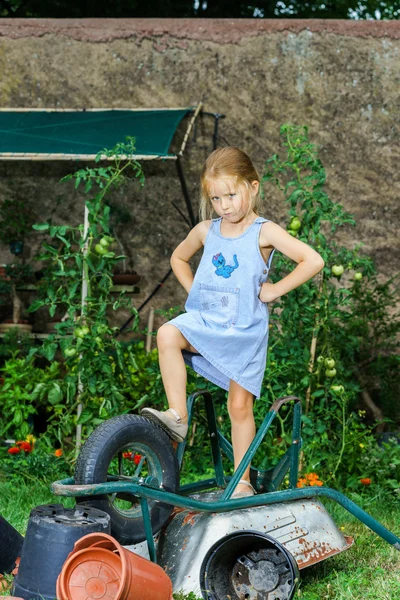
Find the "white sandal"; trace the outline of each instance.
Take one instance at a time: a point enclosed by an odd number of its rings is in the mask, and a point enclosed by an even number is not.
[[[243,497],[252,496],[256,494],[256,491],[250,482],[246,480],[240,479],[242,480],[239,480],[238,484],[242,484],[247,485],[249,489],[244,491],[233,492],[231,498],[236,498]]]
[[[185,439],[188,429],[188,423],[182,423],[182,419],[175,409],[171,408],[164,412],[162,412],[152,408],[143,408],[141,411],[141,415],[160,426],[174,441],[181,442]],[[165,413],[170,412],[172,417]]]

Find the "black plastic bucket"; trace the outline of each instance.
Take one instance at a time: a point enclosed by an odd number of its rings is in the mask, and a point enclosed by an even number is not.
[[[26,534],[22,549],[20,565],[12,587],[12,594],[28,600],[54,600],[56,596],[56,584],[57,578],[68,555],[72,550],[76,541],[87,534],[95,532],[110,533],[110,519],[109,515],[97,509],[80,505],[72,509],[66,509],[60,504],[51,504],[36,507],[31,512]]]
[[[207,600],[242,600],[246,598],[256,598],[260,600],[291,600],[294,596],[299,580],[299,571],[296,561],[285,547],[269,536],[256,531],[242,531],[232,533],[220,539],[210,548],[203,561],[200,573],[200,582],[203,598]]]
[[[0,515],[0,574],[9,573],[12,571],[15,566],[16,559],[20,556],[24,538],[10,523]]]

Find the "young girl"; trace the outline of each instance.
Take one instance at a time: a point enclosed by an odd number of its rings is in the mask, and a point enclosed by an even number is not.
[[[160,327],[157,337],[160,367],[169,409],[163,412],[150,408],[143,409],[141,414],[157,423],[176,441],[183,441],[187,433],[186,382],[185,362],[205,378],[228,391],[228,410],[231,421],[232,442],[236,469],[255,435],[255,424],[253,414],[253,400],[259,397],[265,368],[268,337],[268,303],[289,292],[311,278],[323,268],[324,262],[321,256],[309,246],[293,237],[277,224],[259,216],[260,204],[260,178],[249,157],[237,147],[225,147],[214,151],[206,160],[201,176],[201,221],[176,248],[171,257],[171,266],[177,278],[188,294],[184,313]],[[266,281],[275,249],[298,263],[292,272],[275,284]],[[255,494],[250,482],[250,466],[234,492],[234,496]],[[204,246],[202,258],[194,277],[188,261]],[[211,219],[214,210],[219,218]]]

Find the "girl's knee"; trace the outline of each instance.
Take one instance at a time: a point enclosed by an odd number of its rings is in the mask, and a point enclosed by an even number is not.
[[[230,418],[237,421],[245,420],[253,415],[253,395],[249,394],[243,394],[245,395],[228,397],[228,411]]]
[[[179,330],[175,326],[167,324],[163,324],[157,331],[157,345],[159,349],[176,348],[176,347],[180,348],[182,345],[181,339],[183,337]]]

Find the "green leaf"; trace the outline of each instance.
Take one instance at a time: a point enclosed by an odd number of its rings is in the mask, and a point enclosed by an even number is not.
[[[43,390],[46,386],[46,384],[42,382],[36,385],[31,394],[31,400],[34,401],[35,401],[41,397],[41,394]]]
[[[312,399],[313,398],[317,398],[320,397],[325,396],[325,391],[324,389],[320,389],[315,391],[311,394]]]
[[[53,360],[58,347],[57,343],[55,343],[48,338],[44,344],[43,344],[41,353],[50,361],[52,361]]]
[[[84,424],[93,419],[93,414],[91,410],[89,409],[84,409],[81,414],[78,420],[77,419],[77,424]]]
[[[41,224],[36,224],[32,225],[32,228],[37,231],[48,231],[49,229],[49,224],[47,223],[43,223]]]
[[[53,383],[53,386],[49,393],[48,398],[49,402],[53,405],[57,404],[61,401],[63,397],[63,393],[59,384],[57,383]]]
[[[38,299],[33,301],[27,310],[29,311],[27,312],[34,312],[46,305],[46,302],[47,301]]]

